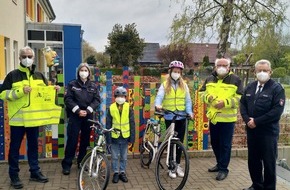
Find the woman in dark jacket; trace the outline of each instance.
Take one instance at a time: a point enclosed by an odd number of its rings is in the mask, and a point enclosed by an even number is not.
[[[62,162],[62,171],[64,175],[69,175],[72,164],[73,159],[74,159],[78,141],[79,132],[81,131],[80,138],[80,143],[79,152],[77,160],[78,165],[82,160],[86,153],[86,150],[89,145],[90,135],[90,124],[87,120],[93,118],[93,111],[97,109],[100,103],[100,96],[98,91],[97,86],[94,82],[90,81],[90,71],[89,67],[87,63],[81,63],[78,68],[77,73],[77,77],[78,78],[68,83],[67,92],[65,96],[65,103],[69,118],[67,129],[67,137],[68,135],[65,151],[65,156]]]

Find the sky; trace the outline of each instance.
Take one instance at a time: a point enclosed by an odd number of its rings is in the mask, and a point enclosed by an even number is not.
[[[172,21],[176,13],[180,12],[181,8],[181,4],[177,4],[169,0],[49,0],[57,18],[51,23],[63,23],[80,24],[84,32],[83,38],[87,41],[99,52],[103,52],[105,49],[105,45],[108,45],[107,41],[108,34],[112,31],[114,24],[121,24],[123,27],[127,24],[135,23],[140,38],[144,38],[145,42],[156,43],[160,43],[160,45],[165,45],[169,43],[168,36]]]
[[[127,24],[135,23],[140,38],[144,38],[147,43],[158,43],[161,45],[166,45],[170,43],[168,37],[170,30],[170,26],[175,15],[181,11],[181,4],[177,4],[174,0],[50,0],[52,6],[56,16],[56,18],[52,23],[63,23],[80,24],[84,32],[83,38],[87,41],[99,52],[103,52],[105,49],[105,45],[108,45],[107,41],[108,34],[112,31],[114,24],[120,24],[124,27]],[[290,24],[283,30],[289,34],[290,32]],[[290,20],[290,7],[286,13],[287,18]],[[210,41],[213,43],[218,43],[214,41]]]

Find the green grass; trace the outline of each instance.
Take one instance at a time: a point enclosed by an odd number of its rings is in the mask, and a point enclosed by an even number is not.
[[[290,85],[288,85],[282,84],[285,90],[285,92],[286,98],[290,98]]]

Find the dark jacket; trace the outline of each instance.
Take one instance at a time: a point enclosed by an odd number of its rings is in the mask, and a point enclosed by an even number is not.
[[[117,139],[111,138],[111,134],[109,133],[106,134],[106,136],[107,144],[116,143],[118,143],[122,141],[127,141],[133,144],[135,141],[135,127],[134,112],[132,108],[130,108],[129,113],[129,117],[130,133],[130,137],[126,139],[125,139],[120,135],[121,136]],[[110,109],[107,109],[106,126],[107,129],[110,129],[112,126],[112,117],[110,111]]]
[[[26,72],[20,70],[25,68],[20,62],[21,69],[16,69],[7,74],[3,83],[0,88],[0,93],[5,90],[11,90],[12,88],[13,83],[16,83],[24,80],[28,80],[27,75],[26,77]],[[47,80],[42,73],[38,72],[35,71],[35,67],[36,67],[33,63],[32,68],[30,71],[30,75],[31,74],[34,80],[39,79],[43,80],[46,85],[48,84]]]
[[[67,88],[67,91],[64,98],[67,112],[68,116],[70,116],[70,114],[77,114],[82,110],[86,110],[88,114],[89,114],[93,113],[91,111],[87,109],[89,105],[95,111],[98,107],[100,103],[100,97],[98,89],[96,84],[93,82],[89,80],[84,83],[79,79],[75,79],[77,80],[70,81]],[[73,113],[73,111],[72,111],[76,106],[80,107]]]
[[[256,90],[257,86],[257,81],[252,82],[246,87],[243,95],[240,101],[241,105],[240,106],[240,111],[243,119],[245,123],[248,123],[250,117],[254,118],[254,121],[257,127],[253,129],[247,128],[247,132],[255,133],[259,135],[279,135],[279,121],[284,109],[285,101],[285,92],[282,86],[278,83],[271,79],[265,83],[261,93],[260,93],[258,97],[255,97]]]

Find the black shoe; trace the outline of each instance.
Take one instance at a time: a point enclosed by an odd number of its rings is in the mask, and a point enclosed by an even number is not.
[[[64,175],[69,175],[70,173],[70,169],[63,169],[62,172]]]
[[[11,186],[15,189],[22,189],[23,187],[23,185],[21,181],[18,176],[9,177],[11,178]]]
[[[219,167],[218,169],[217,165],[213,167],[208,169],[208,172],[218,172],[219,171]]]
[[[254,187],[250,186],[252,187],[246,188],[242,189],[244,190],[255,190]]]
[[[34,181],[44,183],[48,182],[48,178],[44,176],[41,172],[37,172],[35,173],[31,173],[30,178],[31,181]]]
[[[114,173],[112,181],[114,183],[118,183],[119,179],[119,174],[118,173]]]
[[[227,177],[228,173],[226,172],[218,172],[217,177],[216,175],[216,180],[220,181],[225,179]]]
[[[125,183],[129,182],[128,181],[128,179],[125,173],[123,172],[119,174],[119,176],[120,180],[124,182]]]

